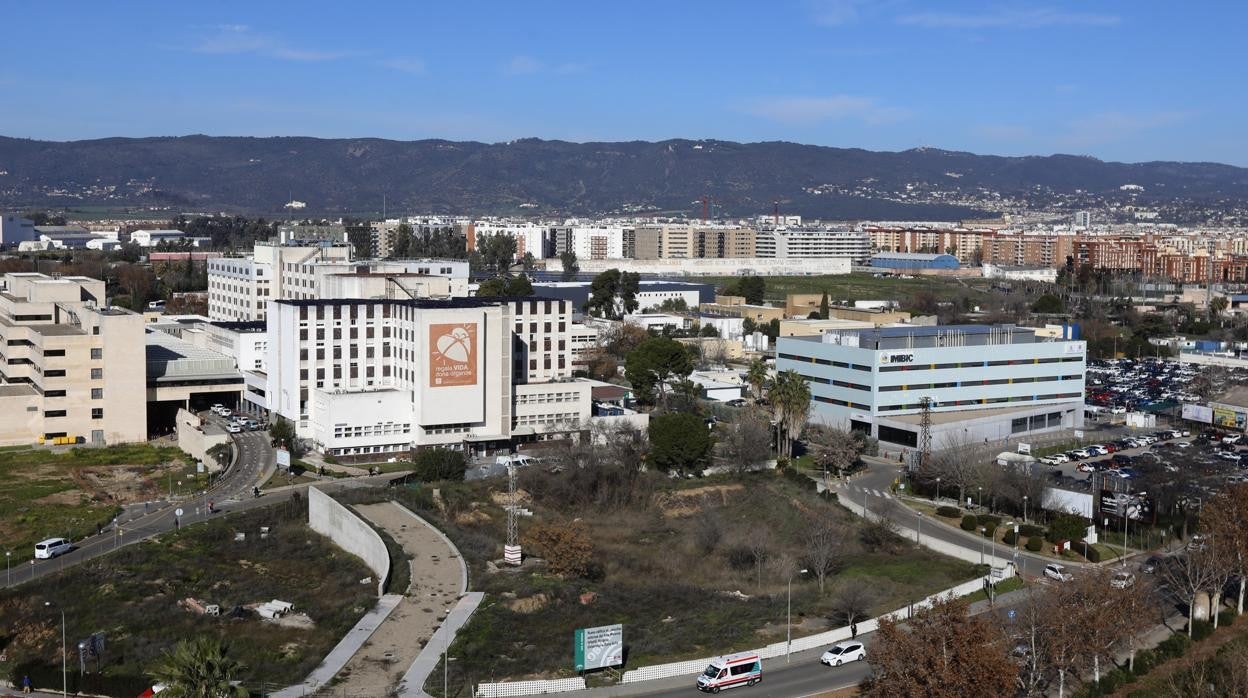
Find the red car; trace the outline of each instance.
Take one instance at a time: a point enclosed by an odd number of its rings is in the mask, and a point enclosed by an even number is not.
[[[1116,445],[1112,443],[1107,443],[1100,446],[1105,449],[1110,453],[1114,453],[1117,449]]]

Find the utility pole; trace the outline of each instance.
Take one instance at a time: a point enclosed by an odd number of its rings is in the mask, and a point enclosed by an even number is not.
[[[931,413],[934,401],[929,396],[924,396],[920,401],[922,407],[920,429],[920,470],[926,470],[930,463],[931,452],[932,448],[931,429],[931,421],[932,417]]]
[[[504,560],[506,564],[518,566],[522,564],[522,554],[521,547],[518,541],[518,512],[519,506],[517,486],[517,470],[515,464],[508,464],[507,468],[508,478],[508,497],[506,531],[506,541],[504,551]]]

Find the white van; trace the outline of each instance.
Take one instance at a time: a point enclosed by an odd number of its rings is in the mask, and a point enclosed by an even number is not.
[[[72,548],[70,541],[63,538],[52,538],[40,542],[36,544],[34,557],[37,559],[50,559],[62,554],[69,552]]]
[[[514,455],[500,456],[496,457],[496,465],[506,467],[512,466],[521,467],[526,467],[535,464],[537,460],[527,455],[519,454]]]
[[[746,652],[714,658],[708,668],[697,679],[697,688],[702,692],[718,693],[723,689],[741,686],[752,686],[760,682],[762,678],[761,660],[756,652]]]

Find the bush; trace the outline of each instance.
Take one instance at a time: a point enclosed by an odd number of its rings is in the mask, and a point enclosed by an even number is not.
[[[593,546],[588,534],[580,523],[551,523],[533,525],[524,537],[525,543],[545,559],[548,569],[556,575],[568,577],[586,577],[591,570]]]
[[[753,552],[750,548],[743,546],[735,546],[730,548],[726,552],[726,558],[728,563],[731,568],[738,571],[747,570],[752,570],[755,563],[755,556]]]
[[[1019,532],[1021,536],[1026,537],[1042,536],[1044,532],[1043,528],[1039,526],[1031,524],[1022,524],[1019,528]]]
[[[1219,627],[1228,627],[1232,625],[1235,619],[1237,614],[1229,610],[1218,613],[1218,623]]]
[[[1214,629],[1211,622],[1202,620],[1195,620],[1192,626],[1192,640],[1198,642],[1206,639],[1213,634]]]
[[[1033,535],[1028,540],[1026,544],[1026,549],[1031,552],[1038,552],[1042,550],[1043,546],[1043,541],[1042,537]]]
[[[1081,543],[1072,543],[1072,547],[1076,552],[1084,555],[1089,562],[1097,563],[1101,562],[1102,558],[1099,550],[1094,545],[1084,545]]]
[[[987,521],[983,526],[984,530],[984,536],[991,538],[995,533],[995,529],[997,528],[997,524],[991,521]]]
[[[978,527],[977,518],[973,515],[968,514],[962,518],[960,526],[964,531],[975,531]]]
[[[1157,655],[1151,650],[1142,650],[1137,652],[1134,661],[1134,672],[1136,676],[1141,676],[1152,670],[1159,662]]]
[[[958,507],[950,506],[941,506],[936,509],[936,514],[943,517],[952,518],[962,516],[961,511]]]
[[[1155,649],[1156,659],[1158,664],[1169,659],[1180,657],[1184,654],[1191,644],[1191,640],[1184,633],[1173,633],[1170,637],[1158,644]]]
[[[1004,534],[1003,538],[1003,542],[1007,545],[1014,546],[1017,541],[1017,537],[1013,530],[1011,529]]]
[[[439,448],[417,451],[414,461],[413,468],[417,479],[427,482],[446,480],[463,481],[467,467],[466,460],[462,452]]]
[[[991,522],[995,526],[1000,524],[1002,520],[1000,516],[989,514],[981,514],[976,517],[978,525],[982,526]]]

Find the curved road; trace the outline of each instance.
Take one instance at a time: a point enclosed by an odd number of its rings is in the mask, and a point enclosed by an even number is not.
[[[307,484],[254,498],[252,488],[265,482],[274,471],[276,455],[267,432],[256,431],[231,435],[236,449],[235,463],[225,471],[207,491],[172,502],[166,501],[153,502],[146,512],[132,505],[119,517],[115,525],[105,528],[102,534],[76,541],[73,551],[50,560],[14,560],[9,572],[0,579],[0,588],[24,584],[64,570],[73,566],[178,527],[202,522],[215,515],[253,509],[268,505],[290,496],[290,492],[306,489]],[[402,473],[370,477],[312,483],[323,489],[362,487],[385,482]],[[211,414],[207,423],[223,428],[224,421]],[[213,503],[214,512],[209,514],[208,503]],[[183,513],[180,518],[174,514],[179,508]]]

